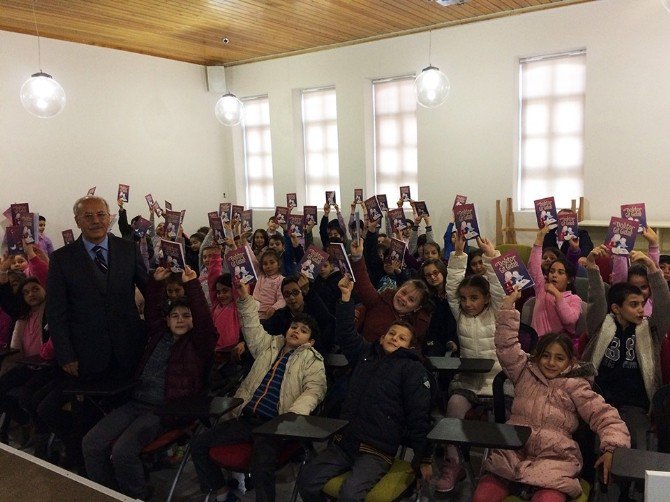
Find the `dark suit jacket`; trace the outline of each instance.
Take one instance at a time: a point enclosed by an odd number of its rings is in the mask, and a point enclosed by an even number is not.
[[[143,293],[148,279],[144,263],[134,243],[109,234],[109,267],[106,280],[95,270],[96,265],[86,251],[81,236],[72,244],[60,248],[51,255],[47,287],[46,315],[58,362],[60,366],[73,361],[79,361],[79,376],[90,375],[108,370],[113,356],[123,371],[132,374],[144,347],[145,340],[144,327],[139,316],[134,298],[134,286],[138,286]]]

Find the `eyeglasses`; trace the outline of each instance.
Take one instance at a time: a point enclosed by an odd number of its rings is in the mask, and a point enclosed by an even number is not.
[[[432,272],[424,272],[424,276],[426,277],[430,277],[435,278],[442,274],[441,273],[440,271],[434,271]]]
[[[296,297],[302,294],[302,291],[299,289],[295,290],[293,290],[282,292],[282,294],[285,298]]]
[[[93,221],[95,218],[100,219],[104,219],[110,215],[108,212],[102,211],[98,211],[100,212],[92,213],[85,213],[81,216],[84,220],[89,221]]]

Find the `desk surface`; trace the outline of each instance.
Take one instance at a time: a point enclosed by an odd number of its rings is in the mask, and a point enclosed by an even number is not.
[[[74,380],[62,391],[66,395],[75,396],[80,395],[94,397],[105,397],[118,395],[130,390],[136,386],[137,382],[133,381],[124,381],[126,382],[100,380],[90,381],[80,381]]]
[[[428,357],[428,359],[433,366],[437,371],[448,371],[458,373],[472,372],[473,373],[487,373],[491,371],[495,362],[494,360],[490,359],[468,358],[459,358],[447,356],[443,357]]]
[[[530,427],[493,423],[474,420],[464,420],[453,418],[443,418],[434,427],[427,436],[430,440],[447,442],[478,447],[485,447],[516,450],[521,449],[529,438],[531,431]]]
[[[226,397],[213,397],[205,395],[199,396],[191,396],[174,400],[155,412],[159,416],[185,417],[202,418],[212,418],[221,416],[238,407],[244,401],[240,398]]]
[[[336,353],[331,353],[326,355],[324,359],[324,363],[326,367],[335,368],[342,368],[348,366],[349,362],[344,354]]]
[[[40,355],[35,355],[29,357],[23,358],[15,361],[16,364],[27,366],[40,367],[50,367],[55,366],[56,363],[55,360],[47,360],[43,359]]]
[[[327,440],[347,425],[349,421],[324,417],[287,414],[283,414],[254,429],[253,434],[265,436],[275,436],[288,439],[302,439],[318,441],[323,441]]]
[[[614,476],[625,479],[634,480],[645,480],[645,471],[649,470],[656,471],[670,471],[670,454],[633,449],[619,448],[614,451],[611,471]]]

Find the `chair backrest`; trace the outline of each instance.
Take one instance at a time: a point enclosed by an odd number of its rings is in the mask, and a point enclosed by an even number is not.
[[[522,322],[520,324],[518,336],[519,341],[523,350],[528,353],[532,353],[535,348],[537,344],[538,339],[538,335],[535,329],[528,324]]]
[[[584,302],[588,302],[588,278],[584,277],[576,277],[574,282],[575,286],[576,292]]]
[[[521,313],[520,319],[521,323],[525,324],[529,326],[532,324],[532,317],[534,308],[536,301],[536,297],[530,297],[524,304]]]
[[[507,375],[501,370],[494,378],[492,385],[493,397],[493,409],[495,422],[500,423],[505,423],[506,419],[506,410],[504,388],[504,384],[507,379]]]
[[[652,417],[654,421],[658,437],[658,451],[664,453],[670,453],[670,385],[665,385],[657,390],[652,400]]]

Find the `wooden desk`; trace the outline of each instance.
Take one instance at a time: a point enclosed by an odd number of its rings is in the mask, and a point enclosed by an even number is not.
[[[487,373],[492,370],[495,361],[491,359],[467,358],[459,358],[447,356],[443,357],[428,357],[428,359],[436,371],[445,371],[457,373]]]
[[[614,451],[611,472],[615,477],[627,480],[645,480],[645,471],[649,470],[654,471],[665,471],[670,472],[670,454],[634,449],[619,448]]]

